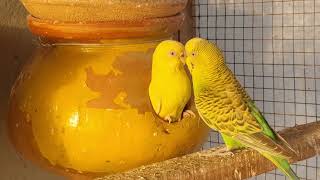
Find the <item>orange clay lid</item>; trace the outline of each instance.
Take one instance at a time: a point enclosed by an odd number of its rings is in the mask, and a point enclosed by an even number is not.
[[[24,5],[29,12],[28,23],[30,29],[34,34],[48,39],[59,40],[74,40],[87,42],[92,41],[94,42],[106,39],[131,38],[137,38],[155,36],[161,36],[165,37],[170,36],[180,28],[184,19],[184,14],[181,13],[187,4],[187,0],[21,0]]]
[[[74,22],[93,21],[93,22],[100,21],[134,20],[146,18],[165,17],[174,15],[182,11],[186,6],[188,0],[21,0],[25,7],[31,15],[40,19]]]

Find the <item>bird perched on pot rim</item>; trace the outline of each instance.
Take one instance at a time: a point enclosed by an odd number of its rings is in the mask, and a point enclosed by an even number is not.
[[[165,40],[158,45],[155,50],[153,55],[152,64],[152,70],[151,81],[149,87],[149,96],[154,110],[157,115],[171,123],[180,120],[184,109],[191,96],[192,89],[190,80],[185,70],[184,66],[185,62],[184,51],[184,46],[179,42],[172,40]],[[183,115],[193,115],[191,111],[187,110]]]
[[[230,69],[225,65],[224,57],[220,49],[214,44],[204,39],[198,38],[193,38],[186,43],[185,47],[187,56],[186,61],[188,68],[192,75],[193,87],[196,107],[201,117],[208,126],[215,130],[220,132],[228,150],[232,150],[245,147],[252,148],[274,163],[281,171],[291,179],[299,179],[290,167],[288,160],[295,155],[295,152],[286,141],[275,132],[271,128],[262,114],[237,80]]]

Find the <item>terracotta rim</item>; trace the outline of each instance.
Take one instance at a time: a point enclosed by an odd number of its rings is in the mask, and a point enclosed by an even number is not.
[[[68,40],[91,41],[97,42],[96,41],[109,39],[130,38],[136,38],[158,36],[170,36],[174,33],[180,28],[182,24],[184,19],[184,13],[180,13],[174,16],[147,19],[131,21],[115,21],[93,22],[64,22],[40,19],[29,15],[27,19],[29,28],[33,34],[43,37],[50,40]]]

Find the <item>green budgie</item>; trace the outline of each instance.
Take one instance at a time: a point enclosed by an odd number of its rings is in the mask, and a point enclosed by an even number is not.
[[[201,117],[209,127],[220,132],[228,150],[232,150],[247,147],[254,149],[271,161],[286,175],[291,179],[299,179],[289,165],[288,160],[295,155],[295,151],[290,146],[282,137],[272,130],[262,114],[234,76],[232,72],[225,63],[223,55],[220,49],[214,44],[204,39],[198,38],[193,38],[187,42],[185,48],[187,56],[186,62],[189,70],[192,76],[193,86],[195,98],[195,103]]]

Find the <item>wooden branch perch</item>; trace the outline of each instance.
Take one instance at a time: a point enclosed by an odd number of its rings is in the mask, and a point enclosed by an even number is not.
[[[188,180],[192,179],[196,180],[205,179],[243,179],[261,174],[269,171],[275,169],[272,163],[256,152],[254,150],[246,149],[236,152],[232,155],[225,153],[219,153],[216,151],[224,147],[219,147],[175,158],[169,160],[148,165],[137,168],[129,171],[96,179],[100,180],[137,179],[177,179],[181,180],[183,179]],[[286,129],[280,132],[280,133],[297,152],[297,157],[293,158],[292,162],[294,162],[310,158],[320,153],[320,122],[315,122]]]

